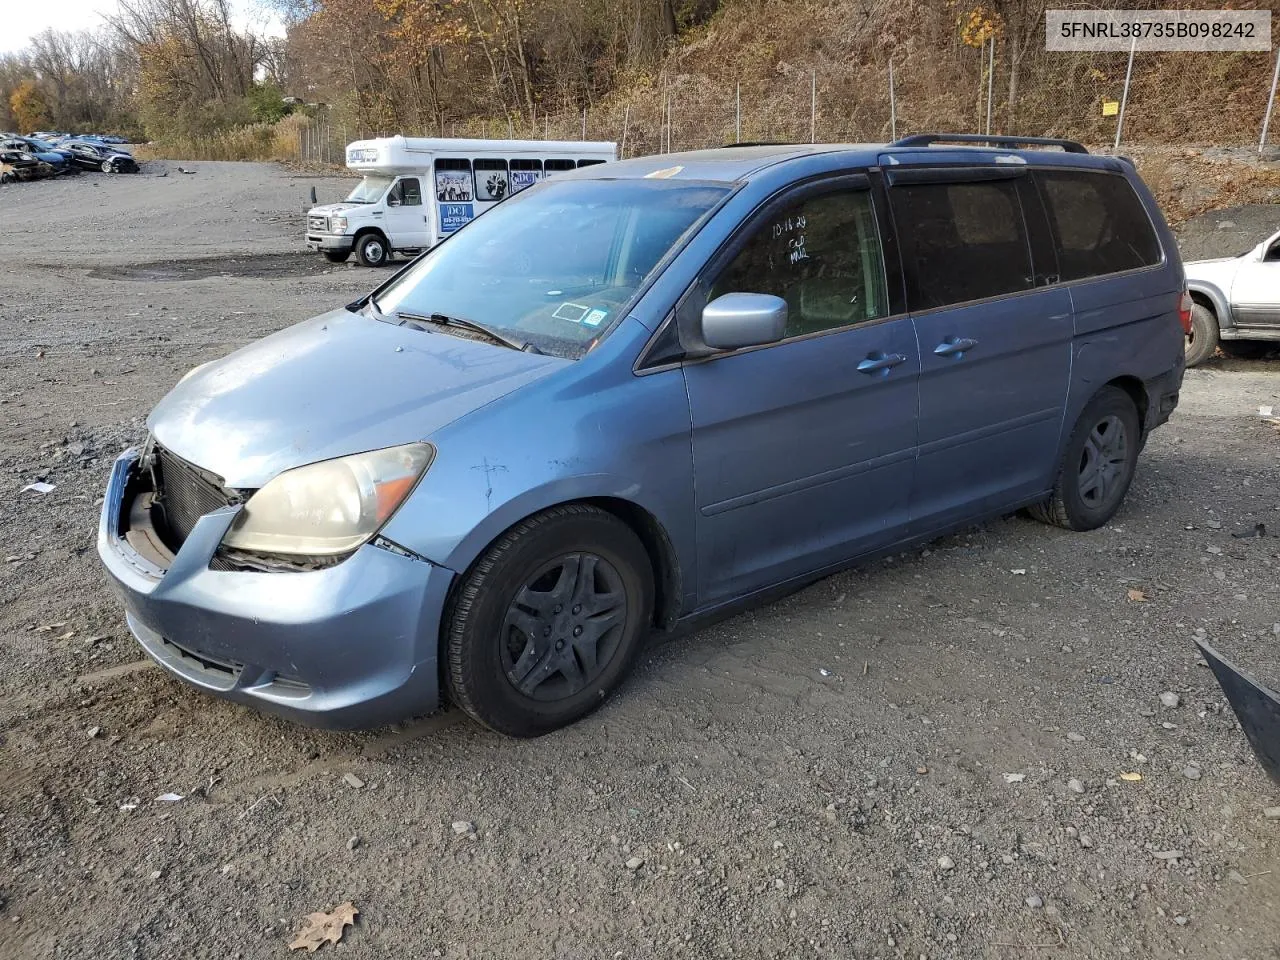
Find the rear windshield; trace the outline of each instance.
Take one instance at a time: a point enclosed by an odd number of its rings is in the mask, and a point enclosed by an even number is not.
[[[1062,280],[1074,280],[1154,265],[1161,262],[1161,249],[1148,214],[1128,181],[1121,175],[1078,171],[1054,171],[1041,169],[1035,172],[1056,237],[1059,254],[1059,272]]]
[[[629,180],[550,180],[521,191],[475,219],[394,279],[375,299],[380,310],[389,315],[399,311],[426,316],[441,314],[480,323],[529,343],[546,353],[575,359],[583,354],[612,327],[647,277],[688,232],[692,231],[729,191],[729,186],[675,181]]]

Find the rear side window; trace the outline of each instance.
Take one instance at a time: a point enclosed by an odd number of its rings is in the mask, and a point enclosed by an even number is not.
[[[1016,180],[1000,180],[968,183],[927,183],[894,186],[890,192],[894,218],[901,244],[910,310],[923,310],[1029,290],[1035,283],[1029,246]]]
[[[1059,251],[1059,272],[1062,280],[1074,280],[1155,265],[1161,261],[1161,250],[1149,217],[1130,184],[1120,175],[1079,171],[1037,170],[1034,175],[1039,184],[1056,237]]]
[[[575,164],[573,160],[567,159],[549,159],[545,161],[544,166],[547,176],[551,176],[555,173],[575,169]]]

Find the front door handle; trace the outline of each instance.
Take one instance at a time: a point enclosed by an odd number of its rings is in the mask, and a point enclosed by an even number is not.
[[[968,338],[949,337],[933,349],[935,354],[941,356],[959,356],[978,345],[978,341]]]
[[[857,365],[857,370],[862,373],[870,375],[878,373],[888,374],[891,368],[907,361],[906,355],[894,353],[888,355],[876,352],[869,355]]]

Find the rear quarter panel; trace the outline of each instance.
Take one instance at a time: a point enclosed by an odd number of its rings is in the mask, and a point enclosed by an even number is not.
[[[1118,378],[1130,377],[1145,381],[1182,368],[1184,351],[1183,333],[1177,310],[1185,276],[1175,240],[1151,193],[1132,171],[1127,175],[1148,213],[1165,255],[1162,265],[1074,283],[1070,286],[1074,313],[1075,331],[1071,385],[1064,423],[1064,438],[1071,430],[1084,407],[1103,385]]]

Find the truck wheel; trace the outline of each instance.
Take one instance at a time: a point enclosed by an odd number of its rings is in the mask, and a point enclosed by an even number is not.
[[[1195,303],[1192,310],[1191,330],[1185,337],[1185,364],[1189,368],[1197,365],[1212,357],[1219,344],[1219,330],[1216,317],[1210,309],[1199,303]]]
[[[355,245],[355,253],[360,264],[367,267],[379,267],[385,265],[389,260],[389,252],[386,242],[379,234],[369,233],[362,236]]]
[[[467,713],[496,732],[518,737],[536,737],[569,724],[595,710],[630,671],[650,626],[654,592],[651,562],[642,544],[628,526],[607,512],[584,504],[571,504],[550,509],[517,524],[494,542],[462,579],[449,610],[443,651],[445,674],[451,699]]]
[[[347,262],[350,256],[351,250],[342,251],[336,250],[326,250],[322,252],[325,259],[332,263],[339,264]]]
[[[1106,386],[1095,395],[1082,412],[1067,442],[1052,495],[1047,501],[1029,507],[1029,513],[1038,520],[1075,531],[1093,530],[1108,522],[1119,509],[1134,475],[1141,442],[1137,408],[1127,392],[1113,386]]]

